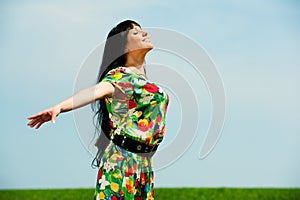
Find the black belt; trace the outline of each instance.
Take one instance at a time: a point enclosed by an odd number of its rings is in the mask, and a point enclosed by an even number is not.
[[[157,150],[158,145],[153,145],[151,146],[144,143],[142,143],[128,137],[121,135],[115,135],[112,141],[113,141],[113,143],[122,148],[131,152],[138,153],[146,153],[153,152]]]

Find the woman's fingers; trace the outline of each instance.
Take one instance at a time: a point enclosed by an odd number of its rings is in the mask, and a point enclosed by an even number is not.
[[[36,127],[37,130],[44,122],[39,122],[37,126]]]
[[[34,128],[34,126],[36,130],[37,129],[45,122],[46,122],[46,121],[39,119],[41,120],[38,120],[34,121],[34,122],[31,126],[31,128]]]
[[[32,122],[33,121],[31,121],[27,123],[27,126],[31,126]]]
[[[40,116],[44,114],[45,111],[41,111],[43,112],[40,112],[27,118],[27,119],[31,120],[29,119],[33,119]]]
[[[32,129],[36,124],[40,122],[40,119],[36,119],[34,120],[33,120],[29,123],[28,124]]]
[[[58,107],[52,107],[48,109],[47,109],[29,117],[27,119],[31,121],[28,124],[26,124],[32,128],[35,127],[37,129],[44,123],[51,120],[54,124],[56,122],[56,118],[57,116],[60,112],[60,108]]]
[[[37,119],[33,119],[26,125],[31,126],[37,121]]]
[[[44,118],[43,115],[36,115],[31,117],[30,116],[30,120],[31,120],[27,125],[32,128],[36,126],[38,123],[46,121],[42,118]]]

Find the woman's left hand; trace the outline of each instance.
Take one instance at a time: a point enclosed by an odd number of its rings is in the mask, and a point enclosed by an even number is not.
[[[32,128],[35,127],[37,129],[44,123],[49,121],[51,120],[54,124],[55,122],[56,117],[60,114],[61,110],[61,106],[60,105],[56,105],[52,107],[38,113],[27,118],[28,120],[32,120],[26,125]]]

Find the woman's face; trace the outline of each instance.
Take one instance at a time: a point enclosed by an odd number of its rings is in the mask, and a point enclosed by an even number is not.
[[[128,52],[137,50],[140,51],[147,53],[149,51],[153,48],[153,45],[148,37],[148,33],[142,30],[139,26],[135,25],[134,25],[132,29],[129,30],[127,37],[127,42],[125,50],[126,51]]]

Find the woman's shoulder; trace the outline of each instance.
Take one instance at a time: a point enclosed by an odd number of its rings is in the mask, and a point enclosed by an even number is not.
[[[112,69],[107,72],[107,75],[109,75],[117,73],[123,73],[127,72],[126,67],[120,66],[118,67],[116,67]]]
[[[117,82],[130,82],[132,81],[132,77],[130,72],[126,67],[120,66],[115,68],[114,68],[110,70],[107,72],[102,80],[103,81],[107,81],[112,82],[110,81]]]

